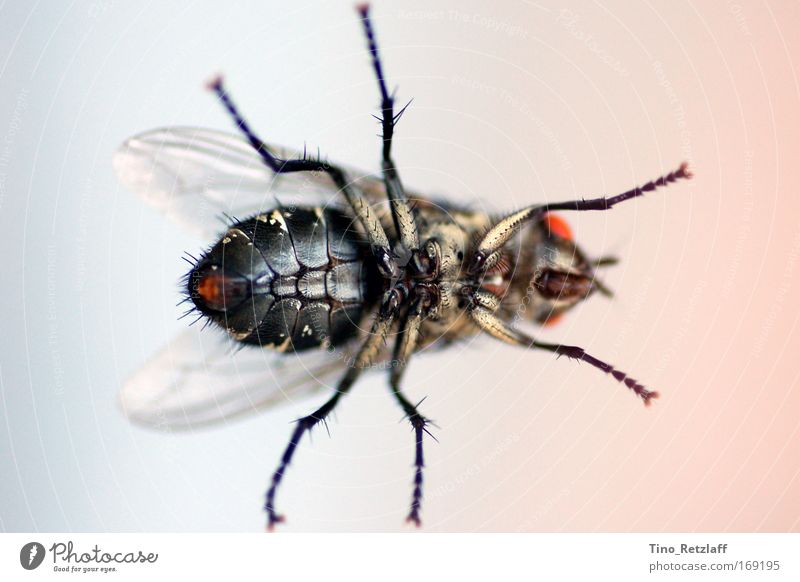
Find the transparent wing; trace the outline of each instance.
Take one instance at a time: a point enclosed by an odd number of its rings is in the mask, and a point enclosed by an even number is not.
[[[236,136],[213,130],[182,127],[155,129],[126,140],[114,155],[113,166],[122,184],[142,197],[147,203],[160,209],[172,220],[199,235],[210,236],[218,234],[220,214],[244,217],[275,206],[277,202],[327,206],[342,204],[338,189],[325,172],[302,172],[277,175],[269,169],[248,142]],[[383,181],[353,169],[346,169],[349,178],[361,188],[372,204],[385,204]],[[288,149],[268,146],[272,153],[282,159],[298,158],[301,154]]]
[[[299,353],[281,353],[249,346],[236,352],[232,341],[222,333],[209,329],[201,333],[198,328],[191,327],[162,349],[124,384],[120,396],[122,408],[131,420],[155,428],[185,430],[213,423],[220,423],[282,403],[303,398],[335,385],[347,367],[349,351],[338,348],[333,354],[322,349]]]

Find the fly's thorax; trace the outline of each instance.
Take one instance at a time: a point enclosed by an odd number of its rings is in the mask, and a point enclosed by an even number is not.
[[[436,273],[434,281],[437,289],[436,303],[430,308],[429,317],[433,319],[449,318],[451,313],[464,307],[463,297],[461,291],[465,283],[464,279],[466,264],[466,255],[469,249],[470,233],[455,221],[439,221],[426,226],[420,234],[425,242],[426,252],[435,255]]]
[[[459,279],[465,267],[465,258],[469,244],[469,234],[455,222],[440,222],[430,226],[423,234],[423,238],[437,244],[438,264],[438,278],[442,281],[455,281]]]
[[[375,291],[369,283],[374,277],[371,264],[366,259],[368,250],[347,216],[333,209],[307,208],[282,208],[262,213],[232,225],[214,246],[197,263],[188,276],[188,294],[198,310],[212,322],[225,329],[234,340],[281,350],[299,350],[341,344],[357,333],[364,310],[374,299]]]

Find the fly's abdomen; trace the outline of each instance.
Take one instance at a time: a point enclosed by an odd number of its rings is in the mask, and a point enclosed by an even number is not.
[[[252,329],[251,333],[237,337],[240,341],[280,350],[301,350],[344,343],[356,334],[367,304],[373,302],[368,284],[370,273],[367,248],[353,228],[351,219],[334,209],[307,208],[283,208],[261,214],[237,224],[235,228],[242,232],[269,268],[253,284],[252,301],[245,302]]]

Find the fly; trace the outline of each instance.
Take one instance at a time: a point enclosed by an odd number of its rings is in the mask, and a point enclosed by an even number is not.
[[[222,236],[198,258],[190,257],[191,270],[181,282],[190,310],[223,333],[187,331],[149,362],[123,387],[122,402],[131,419],[153,425],[186,428],[224,420],[311,393],[329,381],[336,389],[323,405],[297,421],[267,490],[264,508],[270,529],[283,520],[276,507],[276,497],[285,474],[305,433],[326,420],[364,371],[388,362],[390,391],[413,428],[416,443],[412,495],[407,520],[420,526],[423,491],[423,443],[432,423],[402,391],[403,375],[415,353],[481,334],[521,348],[543,350],[588,363],[624,385],[647,405],[659,395],[625,373],[576,346],[540,342],[517,327],[521,312],[529,322],[547,325],[596,292],[609,294],[594,272],[614,260],[589,258],[574,241],[569,225],[553,211],[601,211],[690,176],[686,162],[667,175],[614,196],[532,205],[498,218],[449,202],[437,202],[406,190],[391,153],[395,127],[405,108],[396,111],[394,95],[388,92],[367,5],[358,7],[381,97],[382,173],[380,179],[313,156],[267,145],[248,125],[218,77],[209,84],[245,139],[205,129],[171,128],[150,131],[126,141],[113,160],[120,180],[175,220],[211,237],[209,210],[248,218],[231,220]],[[282,203],[266,208],[266,193],[280,194]],[[229,346],[266,348],[232,351]]]

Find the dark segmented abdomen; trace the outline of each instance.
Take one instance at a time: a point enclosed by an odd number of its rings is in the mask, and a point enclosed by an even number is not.
[[[282,350],[292,349],[298,351],[322,346],[342,344],[356,334],[366,305],[371,303],[368,281],[370,267],[368,249],[353,228],[351,219],[335,209],[307,208],[285,208],[269,211],[239,223],[236,227],[245,233],[268,263],[271,273],[255,290],[257,303],[267,306],[254,314],[261,319],[253,332],[239,341]]]

